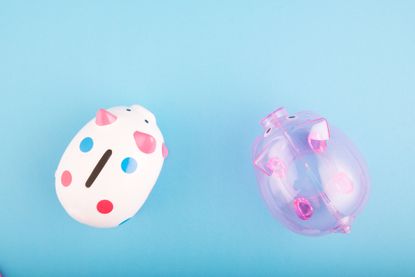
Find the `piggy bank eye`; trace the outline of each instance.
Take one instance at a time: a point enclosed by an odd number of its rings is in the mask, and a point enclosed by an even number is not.
[[[81,141],[80,146],[80,150],[85,153],[90,151],[93,147],[93,141],[91,137],[86,137]]]
[[[132,173],[136,170],[137,166],[137,163],[135,159],[130,157],[128,157],[124,159],[121,164],[121,167],[123,171],[124,172],[130,174],[128,173]]]
[[[272,128],[269,128],[265,131],[264,136],[264,137],[268,137],[270,134],[272,130]]]

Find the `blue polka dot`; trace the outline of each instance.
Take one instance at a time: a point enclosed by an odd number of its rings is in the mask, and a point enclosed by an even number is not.
[[[127,157],[122,161],[121,166],[122,170],[126,173],[132,173],[136,170],[137,166],[137,163],[135,159],[130,157]]]
[[[90,151],[91,150],[93,146],[93,142],[92,138],[88,137],[87,137],[83,139],[80,144],[80,150],[85,153]]]

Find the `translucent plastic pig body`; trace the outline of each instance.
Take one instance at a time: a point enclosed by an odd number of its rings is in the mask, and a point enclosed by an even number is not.
[[[292,231],[306,235],[321,235],[334,232],[349,233],[351,223],[366,201],[369,190],[369,180],[364,160],[348,138],[341,132],[332,126],[323,118],[313,112],[300,112],[290,116],[283,107],[272,113],[262,120],[261,124],[264,128],[264,134],[258,137],[254,145],[253,159],[260,190],[272,214]]]

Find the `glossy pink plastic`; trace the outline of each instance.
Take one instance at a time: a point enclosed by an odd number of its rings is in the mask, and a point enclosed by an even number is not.
[[[352,221],[362,208],[368,196],[369,190],[369,179],[365,162],[350,140],[339,130],[329,125],[326,119],[312,112],[300,112],[290,116],[284,108],[279,108],[261,121],[264,131],[263,135],[259,136],[254,145],[253,160],[260,189],[267,205],[273,215],[292,231],[306,235],[322,235],[334,232],[349,233]]]

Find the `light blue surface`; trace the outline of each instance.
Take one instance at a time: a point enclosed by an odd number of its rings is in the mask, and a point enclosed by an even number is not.
[[[372,276],[415,275],[415,185],[414,181],[415,133],[415,1],[273,1],[154,1],[58,1],[0,1],[0,91],[2,103],[0,146],[0,270],[6,276],[80,276],[84,275],[139,276],[151,275],[256,276]],[[372,178],[372,192],[366,210],[356,219],[351,235],[333,235],[317,238],[304,237],[290,232],[272,218],[259,194],[251,162],[251,146],[255,136],[261,132],[258,121],[269,112],[282,105],[292,112],[308,109],[321,113],[350,136],[366,157]],[[54,188],[54,173],[61,155],[74,134],[92,117],[98,108],[138,102],[155,112],[170,150],[170,155],[154,190],[138,216],[116,229],[102,230],[86,227],[72,220],[59,204]]]

